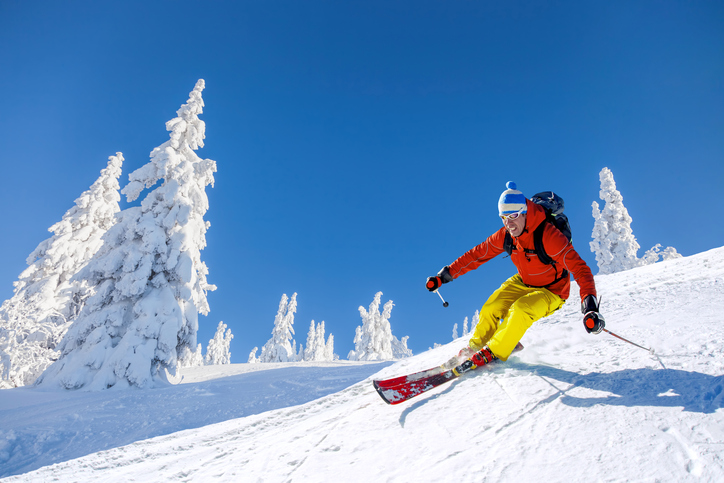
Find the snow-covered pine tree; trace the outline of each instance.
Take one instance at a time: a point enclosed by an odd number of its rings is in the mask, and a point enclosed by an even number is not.
[[[316,325],[313,319],[308,332],[306,348],[304,351],[304,361],[334,361],[333,336],[331,333],[325,343],[325,325],[324,321]]]
[[[39,375],[61,355],[56,348],[70,325],[77,316],[89,294],[89,286],[81,280],[72,281],[72,277],[92,258],[102,245],[102,237],[115,222],[115,216],[120,210],[119,179],[124,156],[119,152],[112,156],[96,181],[75,200],[75,205],[65,213],[60,221],[49,228],[53,235],[39,244],[27,259],[28,268],[22,272],[15,286],[13,297],[5,301],[0,308],[0,351],[6,355],[0,357],[3,367],[0,387],[14,387],[32,384]]]
[[[256,355],[256,354],[258,350],[258,346],[256,346],[250,351],[247,362],[251,364],[261,362],[259,358]]]
[[[465,318],[463,326],[463,331],[462,336],[466,336],[473,332],[478,323],[479,319],[479,310],[476,310],[469,323],[467,317]]]
[[[413,353],[406,346],[408,337],[403,337],[402,342],[393,336],[389,320],[393,304],[391,300],[385,304],[381,314],[379,308],[381,301],[382,292],[377,292],[367,311],[360,305],[359,310],[364,325],[357,327],[354,340],[355,348],[348,355],[348,360],[359,361],[386,360],[402,357],[407,357]]]
[[[464,337],[470,334],[474,329],[478,322],[479,316],[479,312],[477,309],[472,318],[471,322],[468,317],[464,318],[461,337]],[[453,340],[458,339],[458,324],[456,323],[453,328]]]
[[[324,327],[324,321],[317,325],[315,325],[315,320],[312,320],[310,326],[307,337],[306,347],[304,351],[303,358],[304,361],[313,361],[322,360],[324,349],[324,333],[322,332],[321,346],[319,342],[319,329]]]
[[[662,250],[661,251],[662,245],[661,244],[657,244],[647,251],[641,259],[642,265],[647,265],[652,264],[658,262],[660,258],[663,261],[670,260],[683,257],[677,251],[674,247],[668,247]]]
[[[330,333],[327,339],[324,350],[324,361],[334,361],[338,359],[338,356],[334,352],[334,336]]]
[[[217,164],[212,160],[199,158],[194,152],[204,145],[205,125],[198,117],[203,111],[202,93],[205,83],[199,79],[186,104],[177,111],[178,116],[165,124],[171,139],[152,151],[150,162],[129,175],[130,182],[122,191],[130,203],[138,198],[143,190],[162,183],[147,194],[141,205],[119,212],[117,223],[103,236],[104,246],[77,277],[88,281],[96,289],[58,347],[62,353],[60,359],[47,369],[37,381],[41,384],[56,384],[68,389],[84,387],[91,389],[132,386],[149,387],[157,381],[164,383],[164,369],[174,375],[182,357],[197,348],[198,313],[207,314],[209,310],[206,293],[217,288],[206,281],[208,269],[199,256],[206,243],[205,234],[210,224],[202,219],[208,208],[205,186],[213,183]]]
[[[600,274],[608,274],[623,271],[639,266],[637,252],[640,247],[631,228],[632,219],[623,203],[623,197],[617,189],[611,170],[604,167],[599,174],[600,182],[600,199],[606,202],[603,210],[599,210],[599,205],[595,200],[592,205],[593,209],[594,225],[592,236],[593,240],[590,244],[591,250],[595,254]]]
[[[479,310],[476,310],[471,320],[470,324],[469,329],[464,335],[466,335],[470,334],[474,332],[474,330],[479,322]]]
[[[394,335],[391,343],[393,356],[394,359],[400,359],[410,357],[414,354],[407,346],[407,341],[409,340],[409,336],[405,336],[400,340]]]
[[[231,329],[227,329],[227,325],[220,321],[215,335],[209,342],[205,358],[205,365],[231,364],[230,344],[233,337]]]
[[[603,210],[599,210],[599,205],[595,200],[592,205],[593,209],[594,225],[592,236],[593,240],[590,244],[591,250],[595,255],[600,274],[607,274],[619,272],[643,265],[654,263],[662,256],[664,260],[681,257],[673,247],[666,248],[663,252],[659,253],[661,246],[658,244],[646,252],[642,259],[637,258],[637,253],[640,247],[633,233],[631,226],[632,219],[623,203],[623,197],[617,189],[611,170],[604,167],[599,174],[601,188],[600,197],[605,203]]]
[[[282,296],[274,323],[274,327],[272,333],[272,338],[263,346],[258,362],[293,362],[297,360],[296,348],[296,344],[292,345],[294,331],[293,326],[297,303],[296,298],[298,293],[294,293],[290,301],[285,293]],[[253,355],[256,361],[255,350],[250,356],[250,362]]]
[[[303,361],[304,359],[304,348],[303,344],[299,344],[299,347],[297,348],[295,339],[292,342],[292,351],[296,354],[293,360],[294,361]]]
[[[184,347],[183,351],[179,359],[179,367],[185,368],[188,367],[199,367],[205,365],[204,361],[204,357],[202,353],[202,344],[199,343],[195,351],[191,351],[190,347]]]
[[[393,358],[391,343],[392,339],[392,334],[389,319],[394,303],[390,300],[384,306],[381,314],[379,308],[381,301],[382,292],[378,292],[370,305],[368,310],[361,306],[358,309],[363,322],[362,326],[357,327],[354,340],[355,345],[355,349],[349,353],[348,359],[355,361],[385,360],[389,360]]]

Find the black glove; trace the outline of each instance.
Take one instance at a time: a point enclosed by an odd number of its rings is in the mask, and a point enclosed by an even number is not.
[[[449,267],[445,265],[436,276],[427,278],[426,287],[431,293],[438,289],[441,285],[452,281],[453,279],[449,272]]]
[[[599,304],[595,296],[589,295],[583,299],[581,308],[584,315],[584,327],[588,333],[599,334],[605,327],[605,318],[598,312]]]

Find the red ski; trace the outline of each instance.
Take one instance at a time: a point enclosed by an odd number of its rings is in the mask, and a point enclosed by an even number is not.
[[[456,368],[447,370],[437,369],[441,372],[411,381],[401,383],[395,386],[385,385],[386,381],[373,381],[373,385],[382,399],[389,404],[393,405],[398,404],[430,390],[438,386],[448,382],[471,370],[477,368],[469,358]]]
[[[441,373],[447,369],[443,366],[438,366],[436,367],[410,374],[389,379],[373,381],[375,387],[390,388],[399,386],[406,383],[410,383],[424,379]]]
[[[469,358],[455,368],[449,369],[445,369],[444,365],[426,370],[407,375],[384,380],[374,380],[373,385],[382,399],[389,404],[394,405],[403,402],[450,381],[473,369],[477,368]],[[516,352],[523,349],[523,346],[519,343],[513,351]]]

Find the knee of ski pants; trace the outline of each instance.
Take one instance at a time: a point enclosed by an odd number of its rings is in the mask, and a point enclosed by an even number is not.
[[[507,280],[497,289],[492,293],[479,312],[479,319],[469,343],[469,347],[475,350],[479,350],[491,339],[498,328],[500,323],[507,315],[511,306],[517,299],[526,294],[529,289],[523,282],[519,275],[515,275]]]
[[[483,347],[490,340],[497,329],[499,321],[488,318],[483,318],[481,313],[479,321],[475,328],[472,336],[468,343],[469,347],[477,351]]]
[[[544,288],[530,288],[531,291],[514,302],[499,329],[493,336],[488,345],[492,352],[501,360],[506,360],[512,352],[516,345],[534,322],[553,313],[566,302],[557,295]]]

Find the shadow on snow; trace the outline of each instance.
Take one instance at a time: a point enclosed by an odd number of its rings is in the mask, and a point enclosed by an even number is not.
[[[683,411],[711,413],[724,406],[722,391],[724,387],[724,375],[715,376],[694,372],[671,369],[653,369],[649,368],[629,369],[608,373],[594,373],[581,374],[552,367],[511,361],[508,367],[515,369],[528,371],[547,380],[551,379],[569,384],[573,386],[560,391],[562,403],[574,407],[590,407],[596,405],[636,406],[683,407]],[[613,394],[603,397],[586,398],[571,396],[567,392],[576,387],[581,387]]]

